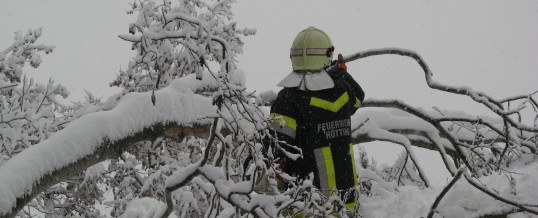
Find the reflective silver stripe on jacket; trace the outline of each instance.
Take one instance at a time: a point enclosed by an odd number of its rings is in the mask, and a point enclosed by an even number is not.
[[[323,153],[322,148],[317,148],[319,149],[314,149],[314,153],[317,167],[320,184],[320,189],[323,195],[324,195],[329,198],[329,189],[327,173],[324,156]]]
[[[296,136],[296,130],[286,125],[281,125],[281,124],[274,121],[270,121],[270,124],[272,128],[276,131],[285,135],[287,135],[293,138],[297,137]]]

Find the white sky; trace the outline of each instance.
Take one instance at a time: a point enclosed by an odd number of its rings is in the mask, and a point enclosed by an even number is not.
[[[291,69],[289,50],[292,40],[298,32],[309,26],[315,26],[327,32],[335,45],[337,53],[349,54],[369,49],[398,47],[418,52],[430,66],[437,82],[458,86],[468,86],[488,93],[497,99],[517,94],[526,94],[538,90],[538,24],[538,1],[527,0],[513,1],[488,0],[470,1],[463,0],[441,1],[418,0],[406,1],[369,1],[277,0],[270,1],[254,0],[240,0],[235,6],[236,20],[241,27],[255,27],[258,31],[257,35],[246,38],[243,56],[239,57],[239,64],[247,73],[247,86],[258,91],[279,90],[275,86]],[[44,62],[37,71],[27,68],[28,75],[43,83],[50,78],[67,87],[71,93],[70,100],[76,101],[82,98],[85,89],[99,96],[107,97],[119,90],[107,86],[115,77],[119,69],[125,69],[129,60],[132,56],[129,43],[123,41],[116,36],[127,33],[129,23],[135,20],[135,16],[125,14],[131,0],[91,0],[1,0],[0,5],[0,50],[10,45],[15,31],[43,27],[43,35],[39,43],[57,46],[52,54],[42,56]],[[410,59],[397,56],[383,56],[348,63],[348,70],[363,87],[368,98],[389,99],[401,99],[412,105],[428,109],[434,106],[453,110],[478,111],[482,108],[473,105],[463,97],[445,95],[427,88],[423,74],[417,64]]]

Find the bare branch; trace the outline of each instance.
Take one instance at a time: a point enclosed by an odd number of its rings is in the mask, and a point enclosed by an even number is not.
[[[436,199],[431,207],[430,211],[427,217],[430,218],[432,218],[438,205],[444,196],[452,187],[459,179],[463,173],[465,169],[466,168],[460,168],[457,173],[453,178],[449,184],[444,188]]]
[[[380,101],[382,100],[368,100],[362,103],[362,107],[375,107],[396,108],[405,111],[429,123],[439,131],[440,135],[446,137],[451,143],[454,147],[457,155],[463,160],[465,165],[472,171],[473,169],[467,160],[466,156],[462,150],[459,145],[458,139],[440,125],[440,122],[436,121],[434,118],[419,110],[415,109],[415,108],[400,101],[396,100]]]
[[[514,121],[511,117],[507,116],[513,112],[503,110],[500,102],[493,99],[488,95],[484,93],[475,91],[469,88],[463,87],[457,87],[449,86],[436,82],[432,78],[433,74],[424,60],[415,52],[401,49],[381,49],[379,50],[372,50],[363,52],[359,52],[344,58],[343,62],[345,63],[356,60],[372,56],[383,55],[398,55],[410,57],[416,61],[424,71],[427,84],[430,88],[445,92],[456,94],[469,96],[474,101],[482,104],[488,108],[493,112],[496,113],[511,124],[519,129],[531,132],[538,133],[538,127],[531,127],[517,121]],[[336,69],[336,66],[332,66],[327,70],[330,71]]]
[[[465,178],[471,185],[497,200],[498,200],[505,203],[519,208],[526,212],[532,213],[533,214],[538,215],[538,210],[529,207],[528,204],[514,200],[506,199],[508,198],[503,197],[489,189],[483,185],[482,184],[478,184],[471,176],[466,173],[464,175]]]

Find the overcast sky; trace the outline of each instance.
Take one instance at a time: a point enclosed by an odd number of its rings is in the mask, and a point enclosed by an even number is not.
[[[292,1],[278,0],[271,1],[243,0],[235,5],[236,20],[241,27],[255,27],[259,32],[254,36],[245,38],[245,49],[239,64],[247,73],[248,88],[260,90],[275,89],[275,85],[290,71],[289,48],[293,39],[298,32],[309,26],[315,26],[326,31],[331,37],[338,53],[348,54],[369,49],[397,47],[416,51],[427,61],[434,73],[434,79],[440,82],[460,86],[468,86],[491,93],[495,97],[505,97],[512,94],[527,93],[536,89],[538,62],[538,1],[532,1],[399,1],[323,1],[301,0]],[[125,13],[130,1],[94,0],[90,1],[70,0],[1,0],[0,5],[0,47],[5,48],[11,43],[15,31],[43,27],[43,36],[39,42],[56,46],[55,52],[43,58],[43,66],[31,75],[44,82],[51,77],[65,86],[73,93],[72,99],[79,99],[83,94],[82,88],[100,95],[107,96],[115,92],[107,87],[119,69],[124,69],[131,56],[130,44],[119,39],[117,35],[127,33],[128,24],[136,18]],[[370,58],[349,64],[349,70],[366,90],[368,98],[409,98],[413,103],[432,102],[434,91],[426,90],[423,75],[414,61],[403,57],[388,56]]]
[[[263,91],[270,89],[277,90],[276,84],[290,72],[289,49],[296,34],[309,26],[316,26],[329,34],[336,48],[336,53],[347,55],[363,50],[395,47],[416,51],[424,58],[434,73],[434,81],[457,86],[466,86],[489,93],[495,98],[502,98],[517,94],[526,94],[538,90],[538,1],[527,0],[509,1],[489,0],[471,1],[463,0],[441,1],[371,1],[275,0],[270,1],[254,0],[241,0],[235,5],[236,21],[240,27],[252,27],[258,30],[257,34],[244,39],[245,43],[244,52],[239,58],[239,66],[246,71],[248,88]],[[43,83],[50,78],[67,87],[72,94],[69,99],[75,101],[82,98],[85,89],[97,95],[106,97],[119,91],[108,86],[120,69],[125,69],[131,56],[130,44],[119,39],[117,35],[127,33],[129,23],[136,19],[135,15],[126,15],[130,0],[1,0],[0,5],[0,51],[11,44],[14,31],[43,27],[43,35],[39,43],[57,46],[52,54],[44,56],[42,66],[36,71],[26,68],[28,75]],[[367,98],[388,99],[401,99],[412,105],[427,109],[436,106],[453,110],[478,111],[480,107],[471,105],[467,98],[447,95],[428,89],[420,68],[412,59],[396,56],[384,56],[365,59],[348,64],[349,71],[364,88]]]

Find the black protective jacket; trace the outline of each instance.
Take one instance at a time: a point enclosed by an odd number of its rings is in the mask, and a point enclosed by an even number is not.
[[[279,138],[302,149],[303,156],[294,161],[289,159],[285,160],[285,171],[291,175],[297,176],[299,179],[306,178],[310,173],[314,173],[314,184],[327,196],[332,195],[331,189],[335,188],[342,191],[346,191],[350,188],[357,185],[357,180],[353,152],[351,144],[351,122],[350,118],[360,106],[364,98],[364,92],[357,82],[343,69],[339,69],[330,75],[336,85],[332,88],[316,91],[306,91],[295,88],[285,88],[280,91],[276,100],[272,105],[270,116],[274,118],[272,124],[273,129],[278,133]],[[346,200],[346,204],[354,203],[354,197],[351,196]]]

